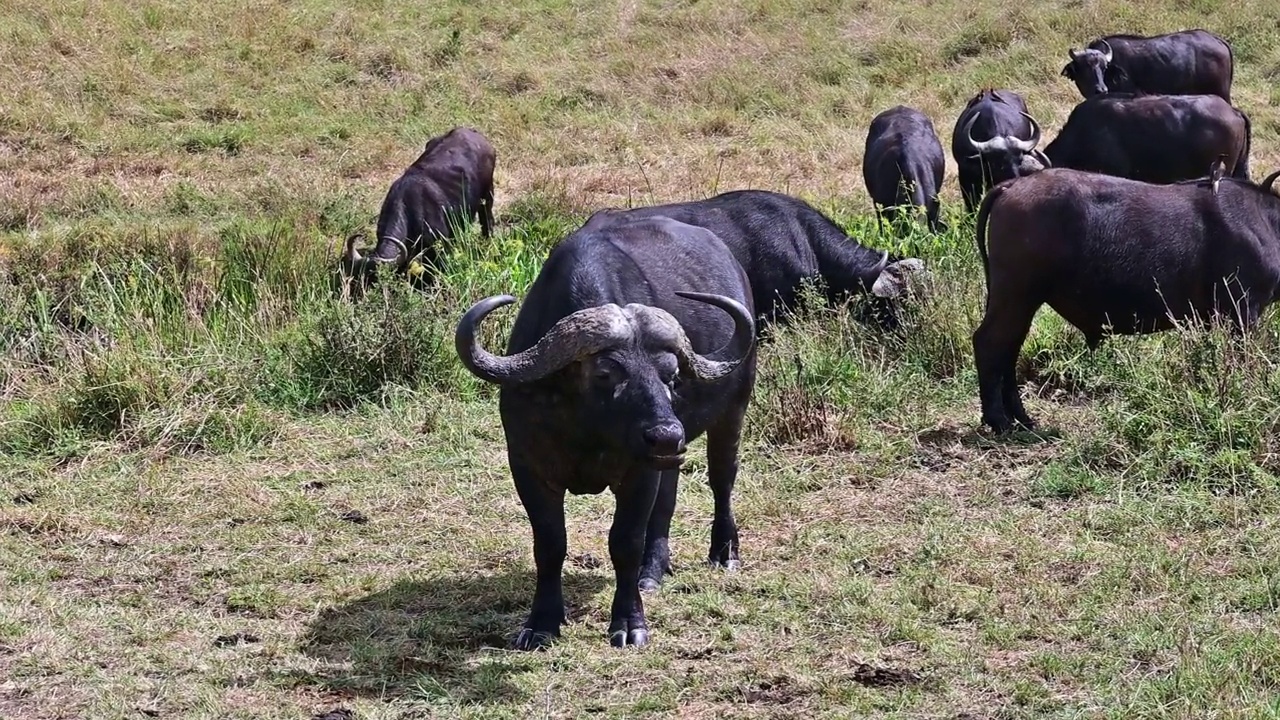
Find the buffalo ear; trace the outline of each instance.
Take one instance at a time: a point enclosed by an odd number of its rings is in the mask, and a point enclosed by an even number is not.
[[[1128,77],[1123,68],[1112,63],[1108,65],[1104,73],[1104,79],[1108,87],[1108,91],[1114,91],[1126,92],[1130,90],[1128,87]]]
[[[1073,63],[1069,63],[1064,66],[1061,72],[1061,76],[1074,80],[1074,72]]]
[[[873,296],[886,298],[896,298],[915,290],[926,280],[929,274],[922,260],[915,258],[909,258],[886,265],[872,286],[871,291]]]

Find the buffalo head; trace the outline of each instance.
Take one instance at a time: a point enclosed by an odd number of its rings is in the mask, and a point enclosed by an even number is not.
[[[344,251],[339,262],[339,269],[343,280],[347,285],[353,296],[358,296],[373,283],[378,267],[388,267],[403,271],[409,267],[409,252],[404,243],[389,237],[383,239],[380,245],[388,245],[395,254],[391,257],[385,257],[381,252],[362,252],[356,248],[356,243],[364,237],[358,233],[347,238]]]
[[[579,310],[559,320],[532,348],[510,356],[496,356],[483,349],[475,337],[479,322],[496,308],[515,302],[514,296],[492,296],[475,303],[460,320],[455,333],[456,350],[467,369],[482,380],[506,386],[517,386],[555,377],[553,391],[577,411],[577,424],[603,445],[656,469],[674,468],[682,464],[686,441],[685,431],[674,409],[686,383],[711,383],[728,375],[750,354],[756,328],[748,310],[738,302],[725,296],[679,291],[679,296],[717,306],[733,318],[735,333],[725,347],[745,346],[741,357],[719,361],[695,352],[681,324],[664,309],[640,304],[610,304]]]
[[[1081,51],[1074,48],[1069,49],[1070,61],[1063,69],[1061,74],[1074,82],[1082,96],[1086,99],[1112,91],[1126,91],[1128,86],[1127,78],[1122,69],[1113,64],[1113,51],[1107,40],[1100,40],[1101,49],[1087,48]]]
[[[973,152],[967,159],[981,161],[986,168],[993,184],[1039,171],[1052,165],[1042,152],[1035,149],[1041,138],[1041,130],[1034,118],[1025,112],[1020,113],[1029,121],[1031,134],[1030,138],[1022,139],[1012,135],[993,137],[984,141],[978,141],[973,138],[972,128],[980,116],[975,111],[964,126],[964,132]]]

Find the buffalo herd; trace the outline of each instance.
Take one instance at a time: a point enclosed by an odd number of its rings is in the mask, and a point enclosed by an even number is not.
[[[608,636],[614,646],[644,646],[649,636],[641,593],[657,589],[670,569],[669,533],[687,443],[706,433],[708,478],[714,500],[708,562],[728,569],[738,565],[738,533],[731,504],[744,417],[754,388],[758,331],[795,307],[806,282],[815,281],[832,303],[863,295],[884,332],[896,328],[898,303],[926,272],[923,261],[863,247],[821,212],[798,198],[761,190],[739,190],[692,202],[598,211],[551,251],[519,309],[504,353],[484,348],[477,334],[481,321],[516,298],[503,294],[478,300],[455,328],[456,351],[470,373],[497,386],[510,471],[533,530],[537,585],[532,608],[514,644],[523,650],[544,646],[555,638],[565,617],[561,575],[566,555],[565,494],[612,492],[617,500],[608,546],[616,578]],[[1053,140],[1041,149],[1042,129],[1022,96],[1008,89],[983,89],[968,101],[956,119],[950,145],[966,210],[976,214],[976,239],[987,288],[985,313],[972,338],[983,422],[998,433],[1035,426],[1021,403],[1015,379],[1016,360],[1038,308],[1047,304],[1083,333],[1091,350],[1109,334],[1150,333],[1218,315],[1246,330],[1280,293],[1280,196],[1275,195],[1276,172],[1257,185],[1249,179],[1250,121],[1230,103],[1234,56],[1226,40],[1202,29],[1151,37],[1108,35],[1070,52],[1063,72],[1083,96]],[[421,156],[390,187],[378,218],[376,244],[362,253],[350,237],[340,263],[347,282],[363,287],[378,266],[429,276],[442,241],[475,216],[486,238],[492,230],[494,149],[478,131],[459,127],[429,142]],[[930,117],[899,105],[877,115],[869,127],[862,174],[879,219],[919,218],[934,232],[945,229],[938,212],[946,158]]]

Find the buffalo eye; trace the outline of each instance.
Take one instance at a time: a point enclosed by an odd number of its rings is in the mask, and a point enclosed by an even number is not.
[[[590,367],[590,380],[594,385],[607,388],[615,386],[622,381],[624,373],[618,363],[612,360],[604,358],[596,358]]]

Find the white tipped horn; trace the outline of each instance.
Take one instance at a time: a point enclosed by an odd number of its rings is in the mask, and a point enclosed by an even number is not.
[[[360,253],[355,246],[357,241],[361,236],[357,234],[347,237],[346,244],[345,258],[348,263],[353,265],[363,259]]]
[[[978,113],[974,112],[964,127],[965,136],[977,155],[989,151],[992,146],[996,141],[995,138],[987,141],[978,142],[972,136],[972,128],[978,118]]]

